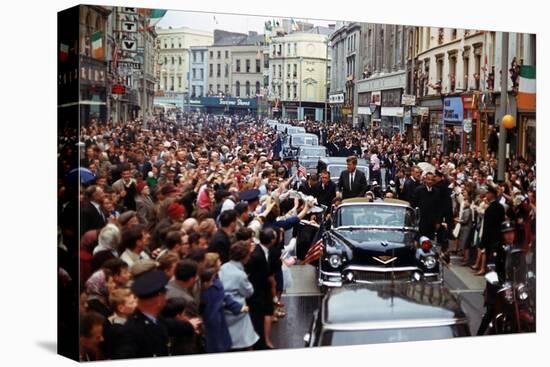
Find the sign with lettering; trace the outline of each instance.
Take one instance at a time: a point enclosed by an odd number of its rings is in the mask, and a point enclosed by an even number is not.
[[[414,106],[416,103],[416,96],[414,95],[404,94],[403,93],[401,103],[402,101],[402,105],[409,106]]]
[[[137,14],[137,8],[133,7],[121,7],[120,11],[123,13],[128,14]]]
[[[136,70],[140,70],[142,64],[137,62],[121,61],[119,61],[118,64],[119,67],[124,68],[132,69]]]
[[[374,91],[372,92],[371,93],[371,99],[370,104],[373,104],[379,106],[381,105],[381,92],[379,91]]]
[[[464,118],[463,117],[463,105],[461,97],[448,97],[444,99],[443,110],[443,120],[446,122],[462,123]]]
[[[137,32],[137,22],[123,21],[121,23],[121,30],[122,32],[133,33]]]
[[[339,104],[344,103],[344,94],[342,93],[338,94],[330,95],[329,98],[329,103],[332,104]]]
[[[137,42],[133,40],[122,40],[121,43],[121,48],[123,51],[130,52],[137,52]]]

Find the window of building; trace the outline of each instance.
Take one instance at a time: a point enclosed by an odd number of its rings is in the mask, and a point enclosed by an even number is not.
[[[444,33],[445,29],[443,28],[439,28],[438,31],[438,45],[439,45],[443,44],[444,40]]]
[[[202,97],[204,96],[204,92],[202,84],[200,87],[199,85],[199,96]]]
[[[217,64],[216,69],[216,76],[219,77],[221,76],[221,64]]]
[[[213,64],[209,64],[209,76],[212,77],[213,77]]]
[[[210,59],[213,59],[213,51],[210,51],[209,55]]]
[[[290,64],[287,64],[286,66],[286,70],[287,78],[290,79]]]
[[[236,72],[240,72],[241,70],[241,61],[242,60],[238,59],[236,61]]]
[[[228,77],[229,73],[229,64],[226,63],[224,67],[224,76],[227,77]]]
[[[196,86],[193,85],[192,88],[192,97],[195,98],[196,96]]]
[[[290,56],[291,54],[291,45],[289,42],[287,45],[287,56]]]
[[[195,79],[196,79],[196,70],[194,67],[192,70],[192,78]]]
[[[280,56],[281,56],[282,52],[282,44],[278,44],[278,50],[277,55]]]
[[[168,63],[168,61],[167,57],[164,57],[164,65],[167,65]]]
[[[200,80],[204,80],[204,69],[201,68],[200,71]]]
[[[229,52],[227,49],[225,52],[225,58],[228,59],[229,57]]]
[[[279,79],[282,79],[282,65],[278,65],[278,75]]]
[[[171,61],[172,61],[172,65],[175,65],[175,57],[172,56]]]
[[[221,51],[217,51],[217,58],[220,59],[221,57]]]
[[[213,93],[213,84],[209,84],[209,89],[208,93],[210,94]]]
[[[250,82],[248,81],[246,81],[245,86],[245,93],[247,98],[250,97]]]
[[[256,86],[255,91],[256,95],[259,95],[260,93],[260,83],[258,80],[255,85]]]
[[[178,76],[178,88],[182,88],[182,77],[180,76]]]
[[[222,85],[218,84],[216,86],[216,93],[218,93],[218,95],[221,91],[221,86]]]
[[[201,57],[200,58],[200,62],[203,62],[204,60],[204,52],[201,51],[200,53]]]
[[[179,57],[179,65],[182,65],[182,57]]]
[[[436,79],[435,83],[439,86],[439,88],[435,90],[439,93],[441,92],[441,88],[443,75],[443,58],[440,58],[436,60]]]
[[[297,64],[294,64],[293,67],[293,78],[297,78]]]
[[[265,69],[269,68],[269,56],[268,54],[264,54],[264,67]]]
[[[296,57],[297,53],[297,43],[294,43],[294,54]]]
[[[452,30],[452,40],[455,40],[457,37],[457,29],[455,28],[453,29]]]
[[[197,57],[195,56],[197,56],[197,52],[195,51],[193,51],[193,62],[196,62],[197,61]]]
[[[170,91],[174,91],[174,77],[171,77],[170,80],[171,81],[170,86]]]
[[[475,76],[474,74],[475,80],[475,89],[478,90],[480,89],[480,82],[481,56],[480,54],[476,54],[475,57]]]
[[[179,48],[182,48],[182,45],[180,41],[179,46]]]
[[[276,78],[276,65],[273,65],[273,78]]]
[[[454,93],[456,86],[456,68],[457,60],[456,56],[452,56],[454,57],[450,57],[449,73],[449,77],[450,91]]]
[[[236,97],[240,97],[240,82],[238,81],[236,81],[235,88],[236,88],[235,91],[235,95]]]
[[[297,97],[297,86],[295,83],[293,86],[293,98],[296,99]]]
[[[163,88],[164,90],[168,89],[167,77],[165,75],[163,78]]]
[[[256,62],[256,73],[260,73],[261,71],[261,64],[259,59],[257,59]]]
[[[250,73],[250,67],[251,69],[250,61],[249,59],[246,59],[246,73]]]
[[[165,49],[168,48],[167,44],[165,41],[164,46]]]
[[[227,84],[225,84],[224,92],[226,95],[229,94],[229,85]]]

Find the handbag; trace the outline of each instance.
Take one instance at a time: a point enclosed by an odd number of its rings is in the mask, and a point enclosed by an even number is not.
[[[457,239],[458,239],[460,232],[461,227],[461,223],[460,222],[455,225],[455,226],[452,233],[454,238]],[[460,221],[462,221],[463,209],[463,201],[460,206],[459,222]]]

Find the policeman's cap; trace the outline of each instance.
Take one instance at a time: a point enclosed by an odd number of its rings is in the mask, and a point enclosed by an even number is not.
[[[132,292],[139,298],[142,299],[152,298],[162,293],[167,292],[165,287],[168,282],[168,279],[166,275],[163,271],[156,270],[152,270],[144,273],[137,277],[133,283],[131,287]]]
[[[511,231],[515,231],[515,229],[514,222],[510,221],[506,221],[502,223],[501,228],[501,233],[509,232]]]

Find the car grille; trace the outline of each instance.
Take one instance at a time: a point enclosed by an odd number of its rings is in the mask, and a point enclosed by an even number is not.
[[[375,282],[381,282],[385,281],[389,282],[393,280],[396,281],[409,281],[412,279],[413,273],[412,271],[407,271],[385,272],[361,271],[354,270],[353,272],[354,278],[356,282],[368,282],[366,283]]]

